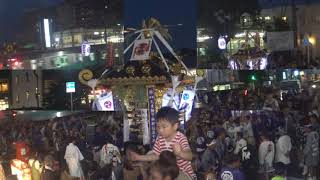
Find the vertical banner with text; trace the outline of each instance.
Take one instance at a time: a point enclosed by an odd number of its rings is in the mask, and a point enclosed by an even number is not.
[[[148,103],[148,111],[150,123],[150,129],[151,141],[151,145],[153,145],[155,143],[157,135],[156,126],[156,121],[155,117],[156,115],[155,98],[155,91],[154,86],[149,86],[147,87]]]

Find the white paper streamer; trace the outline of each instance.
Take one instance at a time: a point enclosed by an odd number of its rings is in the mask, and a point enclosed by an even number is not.
[[[124,113],[123,120],[123,138],[124,142],[128,142],[129,140],[130,126],[128,118],[126,113]]]
[[[167,92],[163,95],[162,102],[162,107],[168,106],[173,108],[177,110],[179,109],[180,99],[179,94],[175,93],[173,98],[172,95],[172,90],[173,92],[172,88],[169,88]]]
[[[179,79],[179,76],[171,76],[172,82],[172,87],[173,85],[172,92],[169,104],[171,106],[173,105],[174,97],[176,93],[176,89],[179,85],[181,81],[177,80]]]
[[[96,86],[97,86],[99,80],[97,79],[92,79],[87,82],[88,86],[92,88],[93,92],[94,91]]]
[[[141,117],[143,124],[143,144],[145,145],[150,144],[150,135],[149,131],[148,116],[148,110],[146,109],[141,109]]]

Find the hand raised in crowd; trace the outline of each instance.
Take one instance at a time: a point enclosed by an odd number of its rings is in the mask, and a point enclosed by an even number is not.
[[[141,159],[139,157],[140,155],[132,151],[131,152],[130,150],[128,159],[132,161],[138,161]]]
[[[176,156],[180,157],[181,156],[182,148],[179,144],[175,143],[171,145],[173,150],[173,152]]]

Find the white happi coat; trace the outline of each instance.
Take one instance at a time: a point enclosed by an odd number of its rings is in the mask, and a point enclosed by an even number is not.
[[[292,148],[291,139],[288,135],[282,135],[278,140],[276,144],[276,149],[275,162],[281,162],[285,164],[290,164],[290,157],[285,155],[290,152]]]
[[[268,167],[272,167],[273,162],[275,154],[275,146],[273,142],[271,141],[264,141],[260,144],[259,149],[259,161],[260,165],[263,165]]]
[[[82,154],[78,148],[77,146],[72,143],[70,143],[66,148],[65,156],[64,157],[66,160],[69,170],[71,176],[78,177],[83,177],[83,170],[82,172],[80,161],[84,159],[83,155]]]

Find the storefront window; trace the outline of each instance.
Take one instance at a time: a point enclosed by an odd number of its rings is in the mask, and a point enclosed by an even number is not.
[[[8,84],[6,83],[0,83],[0,92],[5,93],[3,92],[8,92]]]
[[[9,107],[8,100],[2,99],[0,99],[0,110],[7,110]]]

